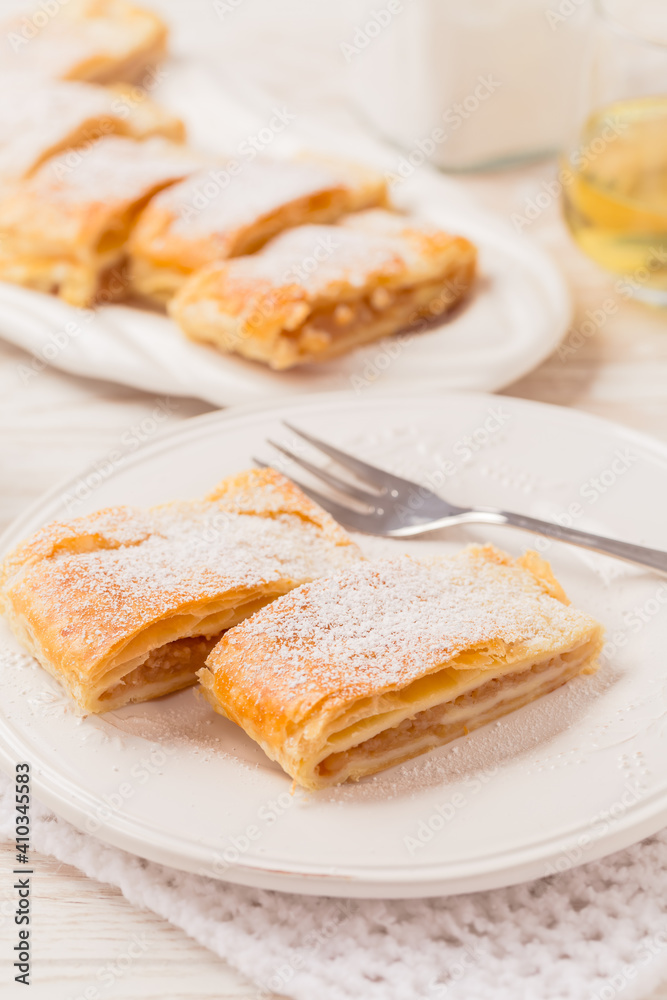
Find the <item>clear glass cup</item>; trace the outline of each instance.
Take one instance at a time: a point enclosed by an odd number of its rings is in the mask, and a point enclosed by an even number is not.
[[[592,56],[590,78],[577,138],[563,158],[563,198],[565,219],[578,245],[604,268],[627,278],[627,285],[638,298],[667,307],[667,0],[596,0],[598,19]]]

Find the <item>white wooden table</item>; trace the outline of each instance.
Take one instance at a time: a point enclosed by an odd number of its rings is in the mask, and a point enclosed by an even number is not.
[[[29,995],[36,1000],[77,1000],[91,997],[91,987],[99,987],[99,1000],[203,1000],[229,998],[252,1000],[258,993],[215,956],[190,940],[179,930],[150,913],[137,911],[114,889],[110,889],[49,858],[34,858],[34,984]],[[555,354],[537,370],[505,390],[507,394],[575,407],[610,418],[667,440],[667,315],[628,301],[613,290],[614,281],[585,259],[569,240],[559,219],[557,205],[553,204],[530,226],[530,232],[554,253],[569,278],[575,297],[577,313],[566,357]],[[20,351],[0,341],[0,524],[2,528],[39,494],[118,445],[121,435],[155,407],[152,396],[104,382],[81,380],[48,368],[26,382],[19,369],[29,359]],[[543,165],[504,175],[480,175],[465,182],[484,204],[510,218],[512,213],[523,213],[526,203],[553,173],[553,166]],[[135,935],[146,944],[145,951],[113,985],[100,987],[99,971],[126,951]],[[0,991],[3,998],[23,995],[13,982],[6,951],[14,927],[6,920],[0,924]],[[179,399],[169,420],[176,422],[211,409],[205,403]],[[12,853],[7,844],[0,845],[3,872],[11,868]],[[667,1000],[667,983],[654,999]]]

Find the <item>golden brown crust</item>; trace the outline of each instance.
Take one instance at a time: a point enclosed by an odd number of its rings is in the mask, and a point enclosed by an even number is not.
[[[138,140],[158,136],[177,142],[184,141],[185,133],[182,121],[157,105],[143,88],[122,83],[107,87],[76,81],[41,81],[26,74],[7,74],[0,77],[0,181],[20,180],[31,175],[46,161],[65,151],[89,148],[91,144],[108,135],[124,135]],[[16,100],[16,92],[21,92],[21,101]]]
[[[209,265],[191,276],[168,306],[171,314],[190,338],[210,343],[224,351],[239,353],[279,369],[336,356],[358,345],[398,331],[423,316],[434,317],[447,311],[466,294],[475,275],[476,249],[469,242],[382,210],[372,210],[348,217],[338,226],[301,226],[280,235],[254,255]]]
[[[304,521],[313,524],[333,545],[349,545],[349,537],[342,527],[325,511],[303,493],[295,483],[271,468],[263,469],[254,468],[221,481],[205,499],[209,501],[224,502],[228,509],[267,517],[285,515],[296,515]]]
[[[84,150],[74,150],[45,161],[32,177],[9,186],[0,199],[0,229],[4,235],[0,248],[0,279],[48,292],[56,292],[73,305],[84,306],[93,303],[103,291],[105,299],[124,294],[125,286],[120,273],[125,257],[125,245],[138,212],[152,195],[198,167],[203,158],[178,145],[156,137],[138,143],[129,138],[111,135],[100,139]],[[117,281],[112,285],[107,278],[113,269],[117,272]]]
[[[533,668],[540,674],[534,691],[550,690],[571,675],[593,669],[602,639],[601,627],[588,615],[570,608],[547,563],[531,553],[517,560],[489,545],[468,547],[453,558],[420,563],[407,557],[392,562],[360,565],[338,575],[300,587],[229,631],[213,650],[199,676],[206,697],[219,712],[238,724],[299,782],[311,788],[327,781],[316,769],[331,753],[362,746],[368,738],[384,736],[406,719],[421,719],[420,713],[446,707],[462,693],[467,695],[493,679],[518,673],[517,697],[525,697],[521,686]],[[358,777],[366,766],[356,763]]]
[[[186,139],[185,123],[177,116],[153,100],[147,88],[134,84],[121,82],[112,84],[104,88],[111,98],[111,113],[121,124],[117,131],[138,140],[157,136],[165,138],[174,143],[184,143]]]
[[[212,636],[270,599],[318,575],[362,558],[345,533],[287,480],[272,470],[253,470],[223,483],[205,500],[165,504],[145,510],[119,507],[43,528],[9,555],[0,569],[0,605],[15,633],[40,662],[66,685],[83,710],[105,711],[104,692],[141,664],[151,651],[190,636]]]
[[[148,298],[166,302],[193,272],[213,262],[254,252],[278,233],[296,225],[335,221],[346,213],[387,203],[386,184],[380,175],[358,165],[305,156],[294,160],[258,159],[235,167],[234,162],[200,172],[153,200],[141,215],[131,241],[133,283],[137,291]]]

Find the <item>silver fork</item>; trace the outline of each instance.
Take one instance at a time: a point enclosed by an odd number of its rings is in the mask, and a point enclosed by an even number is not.
[[[365,510],[354,509],[294,480],[303,491],[330,513],[342,525],[350,530],[379,536],[396,537],[412,536],[439,528],[468,523],[507,525],[622,559],[667,574],[667,552],[581,531],[524,515],[489,507],[474,507],[464,508],[453,505],[427,488],[373,466],[285,422],[285,426],[294,434],[328,456],[371,488],[360,487],[311,462],[283,445],[269,440],[269,444],[295,463],[339,493],[365,506]],[[268,463],[255,459],[258,465],[266,467]]]

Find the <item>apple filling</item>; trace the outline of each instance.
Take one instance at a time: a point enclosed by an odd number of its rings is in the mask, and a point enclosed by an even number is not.
[[[137,700],[141,700],[184,687],[196,682],[196,671],[202,668],[208,655],[221,636],[221,632],[211,637],[198,636],[178,639],[150,651],[143,662],[130,671],[117,683],[100,695],[100,701],[124,704]],[[165,687],[165,692],[159,692],[160,687]]]
[[[331,735],[327,745],[333,749],[337,743],[348,746],[324,757],[315,768],[315,780],[320,787],[367,775],[394,765],[465,735],[470,731],[513,711],[552,691],[582,671],[582,665],[591,655],[591,645],[587,643],[574,650],[555,656],[530,668],[493,677],[480,684],[479,671],[471,671],[471,681],[475,686],[456,697],[432,706],[395,722],[396,715],[405,715],[405,708],[364,719]],[[371,728],[377,731],[370,738],[358,740],[364,731]],[[455,671],[461,676],[461,686],[465,686],[465,671]],[[377,732],[383,721],[388,727]],[[451,669],[442,674],[451,674]],[[357,744],[350,745],[357,738]]]
[[[460,294],[454,287],[449,288],[440,278],[407,288],[389,288],[382,286],[357,299],[313,309],[305,322],[293,330],[285,330],[280,335],[278,367],[286,367],[300,360],[316,360],[328,358],[344,352],[350,348],[397,332],[424,316],[435,318],[447,310]]]

